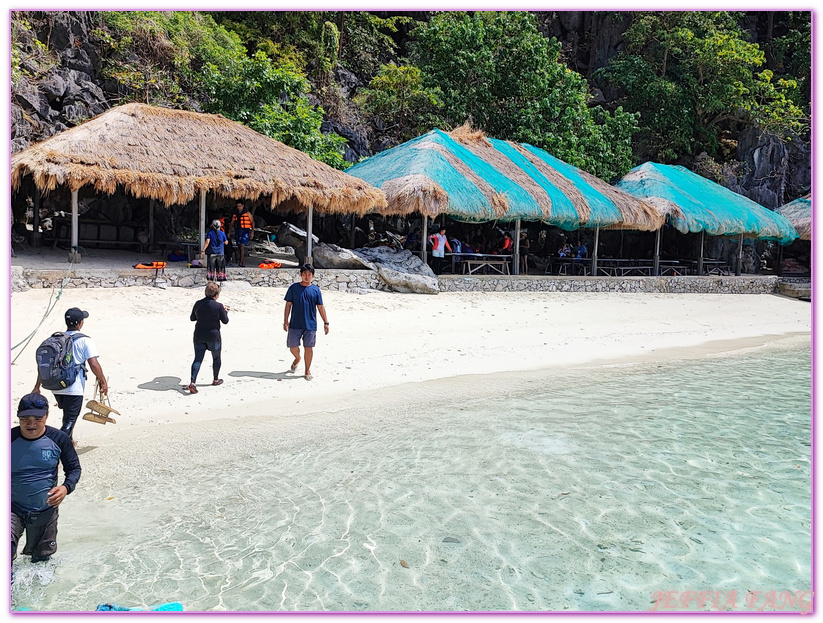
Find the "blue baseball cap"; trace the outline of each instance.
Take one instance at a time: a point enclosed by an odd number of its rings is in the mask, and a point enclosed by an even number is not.
[[[41,394],[32,393],[22,397],[18,406],[17,417],[26,417],[30,416],[41,417],[48,415],[49,407],[47,399]]]

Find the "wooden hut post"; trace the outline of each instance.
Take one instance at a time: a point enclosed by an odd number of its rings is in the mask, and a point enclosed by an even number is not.
[[[655,249],[653,261],[653,276],[659,276],[660,272],[660,250],[661,236],[662,226],[657,229],[656,236]]]
[[[422,227],[421,246],[420,257],[424,264],[428,263],[427,262],[426,251],[426,247],[428,238],[427,229],[427,215],[421,213],[422,219]]]
[[[149,206],[149,221],[148,234],[149,244],[152,245],[154,244],[154,206],[155,202],[154,199],[150,199]]]
[[[33,206],[33,222],[32,243],[32,247],[41,247],[41,237],[39,229],[40,225],[40,211],[41,195],[38,187],[36,185],[34,189]]]
[[[783,272],[782,273],[783,253],[783,245],[778,242],[778,255],[777,260],[776,273],[778,276],[782,276]]]
[[[205,243],[206,227],[206,190],[201,188],[200,195],[200,219],[199,232],[199,244],[197,256],[199,257],[200,251],[203,247]]]
[[[596,277],[597,273],[597,261],[598,257],[599,235],[599,227],[595,227],[595,236],[593,246],[592,260],[591,265],[591,275]]]
[[[740,276],[742,271],[742,260],[743,240],[743,236],[742,232],[739,236],[737,264],[735,272],[735,276]]]
[[[313,213],[313,205],[310,204],[308,208],[307,217],[307,253],[306,257],[305,262],[313,265],[312,254],[312,242],[313,233],[312,235]]]
[[[79,240],[79,223],[78,190],[72,190],[71,199],[71,206],[72,210],[71,219],[71,243],[68,261],[71,262],[80,260],[80,256],[77,249]]]
[[[704,245],[704,236],[705,232],[701,230],[700,238],[699,253],[697,265],[697,272],[698,276],[703,276]]]
[[[519,258],[520,238],[521,220],[517,219],[515,223],[514,245],[513,250],[513,275],[519,275]]]

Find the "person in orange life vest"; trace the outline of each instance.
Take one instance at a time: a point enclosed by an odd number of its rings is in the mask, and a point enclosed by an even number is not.
[[[444,258],[445,248],[452,252],[452,249],[446,237],[446,228],[441,228],[439,232],[428,237],[432,245],[432,268],[435,274],[439,275],[442,269]]]
[[[513,241],[510,233],[506,232],[500,252],[502,254],[511,254],[513,251]]]
[[[253,239],[254,231],[254,223],[252,215],[246,210],[243,201],[238,200],[236,206],[236,210],[232,218],[231,226],[234,230],[235,236],[235,240],[239,248],[238,266],[245,267],[245,249],[250,239]]]

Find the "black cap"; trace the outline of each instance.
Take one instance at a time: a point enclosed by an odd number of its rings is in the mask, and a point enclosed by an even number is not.
[[[23,417],[32,416],[39,417],[43,417],[48,414],[49,406],[48,402],[44,396],[40,394],[32,393],[22,397],[18,406],[17,417]]]
[[[65,321],[67,326],[75,326],[79,324],[82,320],[89,317],[89,313],[87,311],[83,311],[78,308],[74,307],[69,309],[65,312]]]

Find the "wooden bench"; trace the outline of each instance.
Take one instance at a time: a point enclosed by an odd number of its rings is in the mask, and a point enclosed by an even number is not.
[[[491,268],[500,274],[510,274],[509,266],[511,261],[507,260],[502,260],[484,259],[480,260],[472,259],[467,259],[463,262],[467,274],[473,274],[481,268],[486,266]]]

